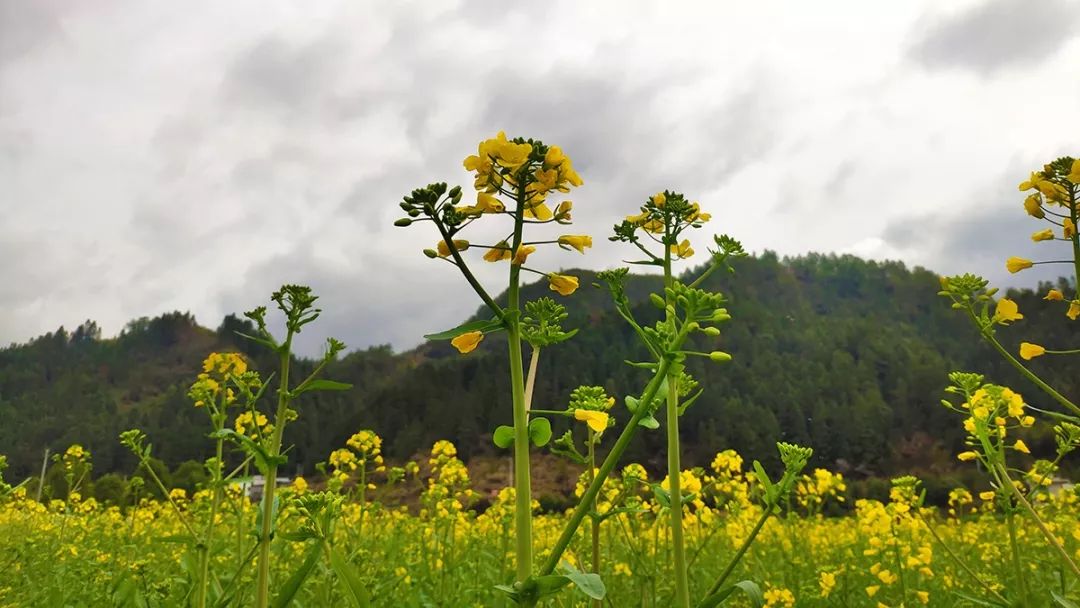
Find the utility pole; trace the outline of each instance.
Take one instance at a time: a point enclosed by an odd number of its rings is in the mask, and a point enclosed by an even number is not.
[[[42,495],[45,477],[50,450],[47,446],[44,451],[44,457],[43,459],[37,492],[36,501],[40,503]]]

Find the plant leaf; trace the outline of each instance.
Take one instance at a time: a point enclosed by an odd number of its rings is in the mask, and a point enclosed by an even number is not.
[[[508,448],[514,443],[514,431],[512,427],[505,425],[501,425],[496,428],[493,434],[493,441],[496,446],[503,449]]]
[[[273,604],[274,608],[285,608],[290,604],[304,582],[314,569],[322,552],[322,547],[320,543],[312,543],[311,547],[308,551],[304,560],[296,570],[283,585],[279,594],[275,599]]]
[[[474,331],[481,331],[485,333],[503,328],[503,324],[497,319],[479,320],[466,323],[452,329],[441,332],[425,335],[425,339],[434,341],[449,340],[466,333]]]
[[[328,550],[330,558],[331,566],[336,575],[346,588],[346,594],[354,608],[368,608],[370,604],[367,589],[351,565],[337,549],[331,546]]]
[[[551,424],[549,420],[542,417],[538,417],[529,422],[529,435],[530,439],[535,446],[541,447],[545,445],[550,441],[552,434]]]

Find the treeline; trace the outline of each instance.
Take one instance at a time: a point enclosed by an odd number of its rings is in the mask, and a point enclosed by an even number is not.
[[[986,373],[991,381],[1012,385],[1036,406],[1053,406],[978,339],[976,330],[938,295],[938,276],[920,267],[910,271],[902,263],[865,261],[851,256],[815,255],[782,259],[769,253],[738,262],[736,274],[710,277],[711,287],[726,293],[733,318],[721,336],[700,349],[730,351],[735,360],[722,366],[692,357],[687,368],[696,377],[708,376],[707,390],[687,413],[683,423],[686,466],[707,466],[718,449],[733,448],[746,456],[772,462],[776,440],[813,445],[816,465],[840,470],[855,478],[913,472],[947,480],[956,470],[953,457],[964,439],[960,422],[940,405],[948,370],[961,369]],[[116,435],[129,428],[140,427],[152,438],[155,455],[176,472],[182,463],[208,457],[205,413],[193,407],[185,394],[206,354],[215,350],[242,350],[265,375],[275,368],[272,356],[235,334],[248,328],[246,321],[230,314],[215,331],[198,326],[188,313],[132,321],[117,338],[103,339],[92,320],[71,331],[61,329],[24,344],[0,349],[0,453],[10,456],[9,480],[37,474],[45,447],[57,450],[79,442],[94,452],[94,474],[134,472],[135,462],[119,445]],[[466,357],[444,344],[428,344],[397,355],[387,346],[352,352],[335,363],[327,376],[356,385],[352,391],[305,396],[298,419],[287,430],[291,464],[307,473],[358,428],[372,428],[385,439],[384,451],[394,460],[424,452],[438,438],[452,439],[466,458],[497,453],[489,438],[495,426],[511,422],[503,342],[494,336]],[[542,409],[562,409],[571,390],[580,384],[600,384],[619,397],[641,389],[645,374],[623,362],[643,358],[639,342],[612,309],[605,291],[591,288],[593,273],[580,271],[582,290],[561,300],[571,314],[565,326],[583,328],[575,339],[542,353],[534,403]],[[1022,339],[1065,348],[1077,343],[1077,326],[1040,298],[1049,285],[1012,294],[1026,318],[1002,333],[1005,344],[1015,347]],[[1078,396],[1078,378],[1061,362],[1045,356],[1031,366],[1069,397]],[[627,457],[659,471],[662,433],[642,431]],[[627,286],[640,320],[658,317],[646,295],[660,285],[655,277],[634,276]],[[1026,439],[1035,454],[1052,452],[1053,436],[1036,430]],[[526,299],[550,295],[544,283],[525,288]],[[182,476],[186,486],[197,473],[190,463]],[[555,419],[556,434],[567,424]]]

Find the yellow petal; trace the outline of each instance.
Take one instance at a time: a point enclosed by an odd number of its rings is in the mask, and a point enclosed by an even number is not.
[[[451,340],[451,344],[462,354],[466,354],[474,350],[484,337],[483,333],[479,331],[473,331],[459,335]]]

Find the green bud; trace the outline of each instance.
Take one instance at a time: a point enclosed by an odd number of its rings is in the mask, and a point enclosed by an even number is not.
[[[666,305],[664,299],[655,293],[650,293],[650,302],[658,308],[660,309],[664,309]]]
[[[665,308],[665,312],[670,315],[675,315],[675,310],[673,306],[669,305],[668,304]]]
[[[701,331],[709,336],[715,337],[720,335],[720,330],[715,327],[704,327]]]
[[[436,251],[432,249],[424,249],[423,251],[424,255],[431,259],[435,259],[435,258],[439,257],[437,251]]]
[[[410,218],[400,218],[394,222],[394,225],[398,227],[406,227],[411,225],[412,221]]]
[[[700,325],[695,321],[693,321],[688,324],[688,330],[691,331],[697,331],[700,327]]]
[[[714,322],[721,322],[726,321],[731,319],[730,313],[728,314],[727,310],[722,308],[723,309],[716,309],[713,314],[710,320]]]
[[[714,351],[709,354],[710,359],[715,362],[724,362],[729,361],[733,358],[730,354],[720,351]]]

